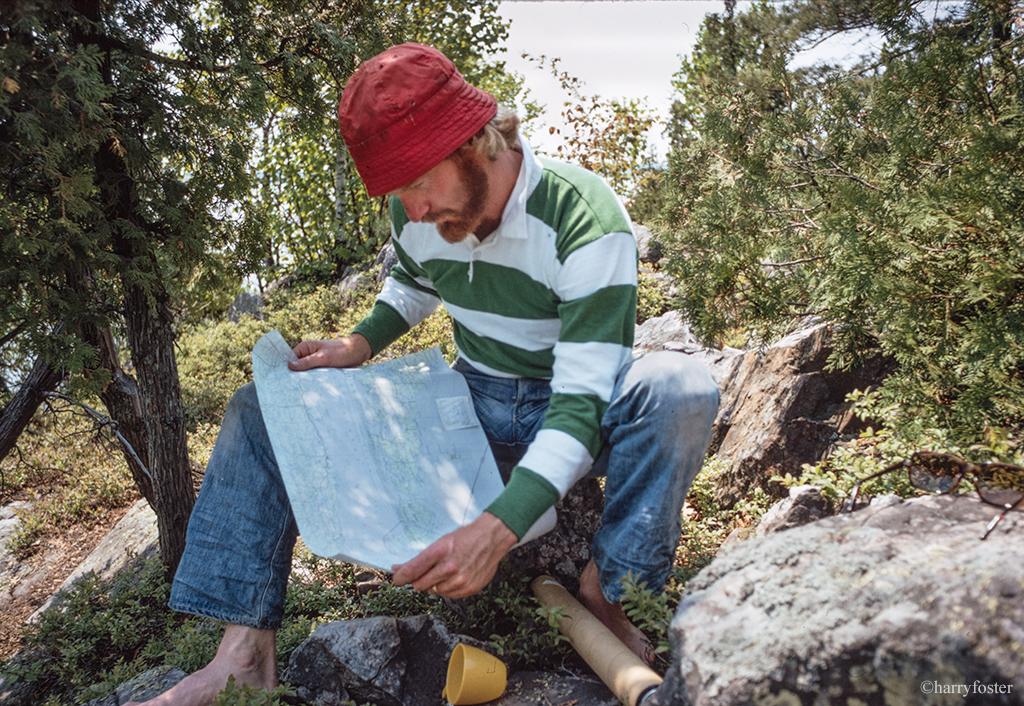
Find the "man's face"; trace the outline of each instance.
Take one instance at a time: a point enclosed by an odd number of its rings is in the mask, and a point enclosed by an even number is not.
[[[476,153],[468,150],[460,150],[407,186],[394,193],[402,202],[408,216],[415,222],[434,223],[442,237],[448,242],[457,243],[476,231],[483,220],[489,181],[486,173],[477,160]]]

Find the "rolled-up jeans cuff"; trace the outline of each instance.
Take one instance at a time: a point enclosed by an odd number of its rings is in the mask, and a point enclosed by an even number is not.
[[[168,604],[171,609],[175,611],[223,622],[252,628],[277,630],[281,628],[283,618],[272,619],[268,617],[260,618],[233,612],[219,611],[198,603],[190,603],[186,601],[176,601],[172,599]]]

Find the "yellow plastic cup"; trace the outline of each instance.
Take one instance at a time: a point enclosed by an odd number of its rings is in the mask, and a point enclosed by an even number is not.
[[[507,681],[507,673],[505,664],[496,657],[482,650],[460,643],[454,648],[448,664],[446,684],[442,697],[447,699],[453,706],[465,706],[485,703],[499,698],[505,692]]]

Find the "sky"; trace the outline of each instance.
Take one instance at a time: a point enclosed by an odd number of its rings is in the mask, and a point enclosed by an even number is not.
[[[559,69],[584,80],[583,95],[598,95],[604,98],[642,98],[663,119],[667,118],[672,97],[671,80],[680,63],[680,55],[688,55],[695,41],[703,18],[709,12],[722,12],[725,4],[720,0],[546,0],[503,0],[499,7],[500,14],[511,21],[504,59],[508,68],[524,76],[535,100],[548,106],[545,122],[558,124],[564,95],[549,69],[541,69],[521,56],[524,52],[533,56],[560,57]],[[547,130],[533,134],[533,142],[548,147]],[[663,157],[665,143],[660,137],[654,143]],[[738,3],[738,11],[747,3]]]
[[[559,116],[565,96],[549,69],[541,69],[534,63],[522,58],[522,54],[561,58],[559,69],[583,80],[582,94],[613,98],[643,98],[662,120],[667,120],[672,100],[671,79],[680,66],[681,57],[690,54],[705,16],[711,12],[724,13],[724,0],[502,0],[498,12],[511,22],[505,54],[501,56],[508,68],[524,76],[535,100],[546,105],[545,126],[561,124]],[[824,43],[807,56],[796,58],[796,64],[811,63],[822,58],[841,59],[864,51],[873,41],[868,37],[864,42],[845,37]],[[558,142],[543,130],[535,130],[531,137],[533,142],[550,151]],[[667,141],[658,129],[651,139],[659,156],[663,158],[667,150]],[[740,0],[736,7],[737,14],[749,8],[751,2]]]

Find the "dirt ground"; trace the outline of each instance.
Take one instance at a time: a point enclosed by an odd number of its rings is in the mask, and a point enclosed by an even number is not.
[[[88,527],[82,525],[66,528],[54,529],[40,540],[39,550],[23,561],[51,566],[43,575],[30,578],[15,578],[10,585],[5,585],[0,593],[0,660],[6,659],[23,647],[22,628],[26,620],[59,588],[62,583],[99,543],[114,526],[130,509],[130,505],[109,511],[101,521]],[[5,573],[13,568],[14,559],[8,558],[9,566],[0,566],[0,573]],[[25,590],[24,584],[27,579],[32,584]]]

